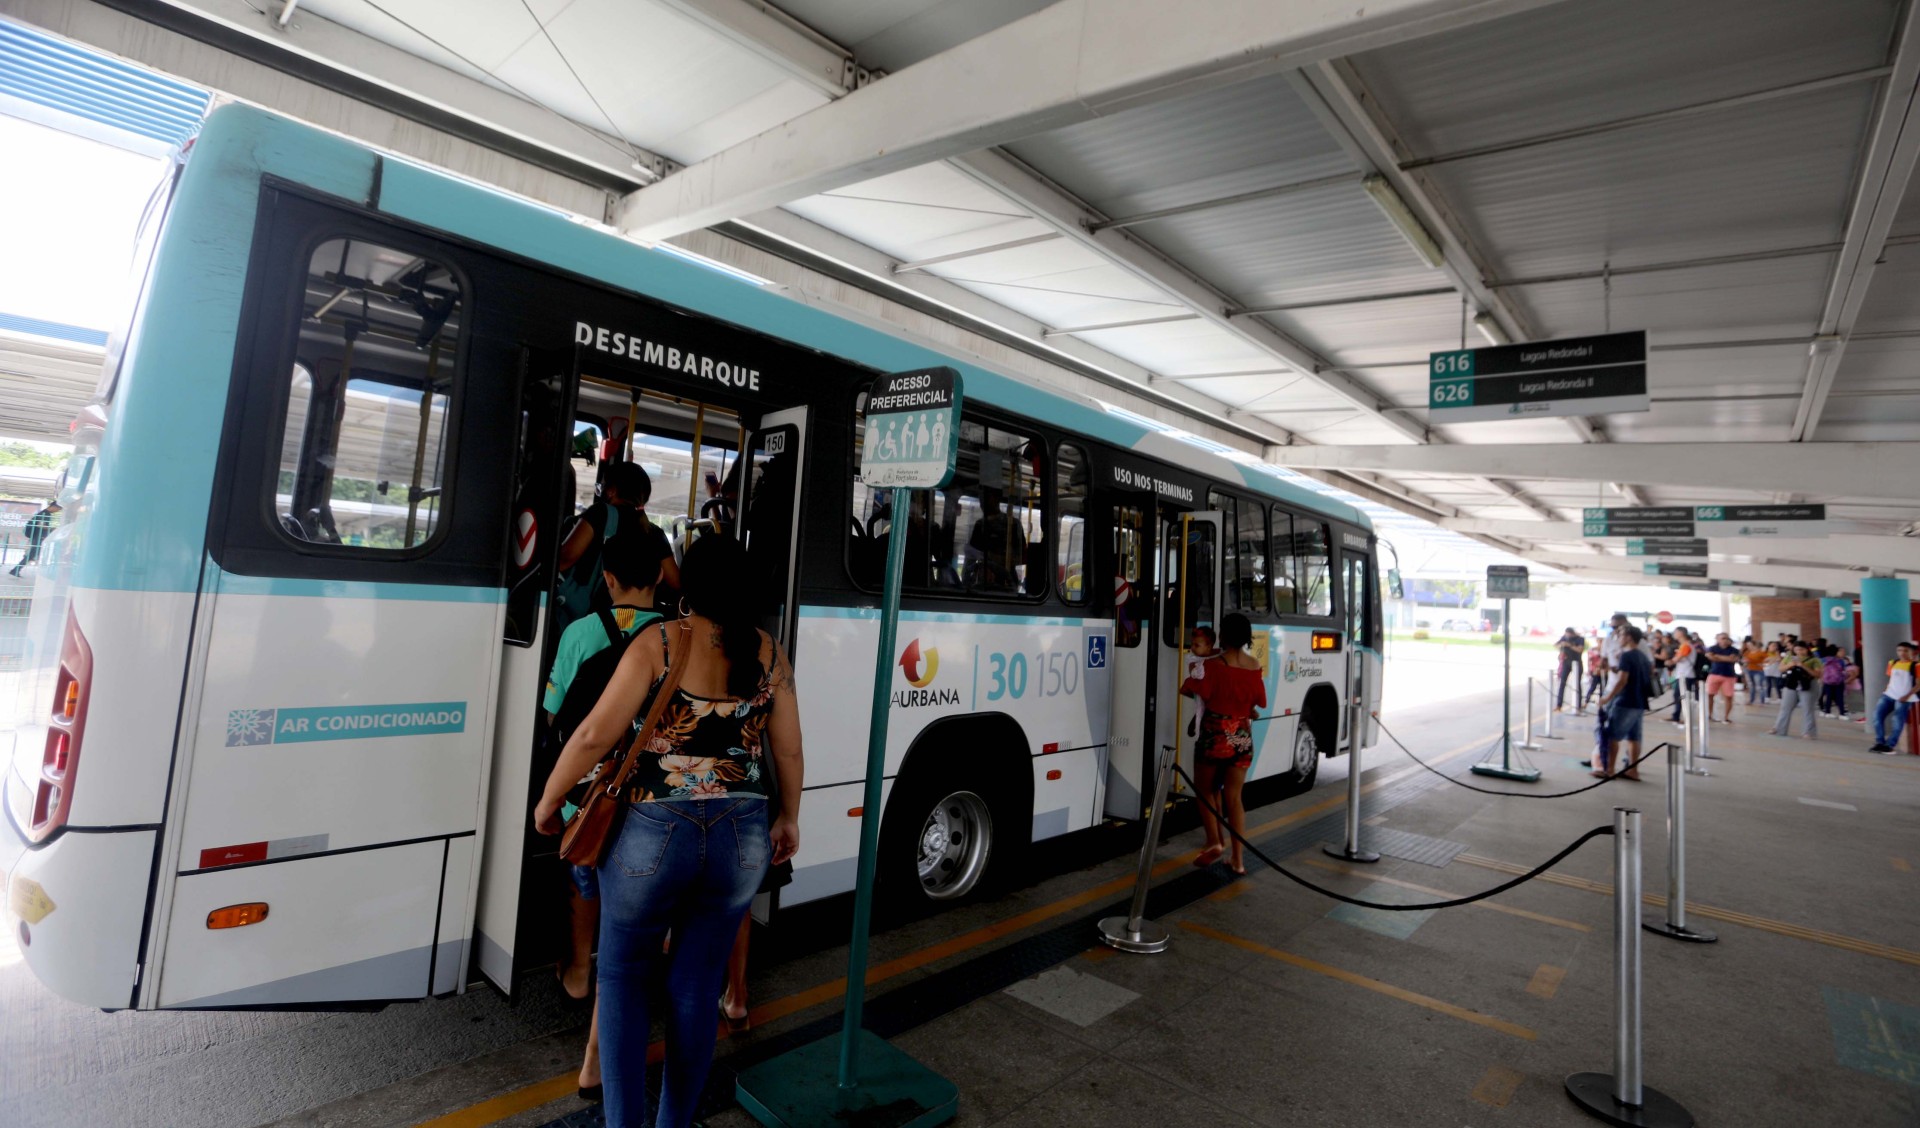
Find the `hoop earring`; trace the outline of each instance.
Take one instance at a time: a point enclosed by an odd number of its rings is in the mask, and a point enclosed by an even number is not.
[[[688,604],[684,596],[678,600],[678,613],[680,618],[685,619],[690,618],[693,613]]]

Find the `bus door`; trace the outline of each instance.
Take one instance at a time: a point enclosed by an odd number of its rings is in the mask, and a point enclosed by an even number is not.
[[[1162,608],[1157,633],[1158,655],[1156,671],[1156,749],[1177,749],[1179,762],[1191,775],[1199,719],[1195,699],[1179,695],[1178,688],[1187,676],[1198,672],[1202,661],[1191,654],[1191,639],[1196,626],[1212,630],[1217,643],[1222,602],[1220,552],[1223,519],[1217,511],[1183,512],[1163,507],[1163,532],[1160,555],[1161,595]],[[1180,792],[1177,780],[1172,792]]]
[[[1379,612],[1375,585],[1369,581],[1373,573],[1370,556],[1343,550],[1341,579],[1347,660],[1343,704],[1357,700],[1363,703],[1363,721],[1358,747],[1364,748],[1375,744],[1377,720],[1374,715],[1378,708],[1383,669],[1377,641]],[[1350,731],[1351,709],[1344,706],[1340,712],[1340,734],[1350,750],[1354,747]]]
[[[797,620],[796,592],[803,492],[800,487],[806,451],[808,408],[799,407],[764,414],[748,439],[736,526],[759,581],[755,586],[761,600],[762,628],[785,647],[792,658]]]
[[[1132,820],[1142,818],[1151,784],[1151,742],[1147,739],[1152,719],[1151,687],[1155,653],[1154,619],[1156,614],[1154,497],[1146,493],[1116,493],[1101,494],[1094,511],[1105,518],[1111,535],[1096,546],[1105,562],[1096,566],[1111,575],[1113,634],[1107,660],[1110,670],[1111,700],[1102,812],[1108,817]]]

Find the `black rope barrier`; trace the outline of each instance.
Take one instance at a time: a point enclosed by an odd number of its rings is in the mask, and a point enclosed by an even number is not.
[[[1627,778],[1624,773],[1636,769],[1641,763],[1657,754],[1663,749],[1674,748],[1673,742],[1663,742],[1653,747],[1617,771],[1590,784],[1564,792],[1543,794],[1482,788],[1445,773],[1420,758],[1393,734],[1375,713],[1374,720],[1386,736],[1417,764],[1440,778],[1463,788],[1487,795],[1536,799],[1553,799],[1577,795],[1622,778]]]
[[[1194,790],[1195,801],[1214,816],[1223,832],[1244,847],[1265,865],[1297,884],[1329,898],[1360,907],[1389,911],[1411,911],[1432,910],[1462,906],[1490,898],[1532,880],[1546,872],[1594,838],[1613,835],[1615,829],[1609,824],[1588,831],[1549,859],[1533,869],[1504,883],[1475,894],[1449,900],[1409,905],[1372,902],[1345,895],[1318,885],[1286,869],[1233,829],[1222,814],[1208,800],[1184,768],[1175,763],[1174,769]]]

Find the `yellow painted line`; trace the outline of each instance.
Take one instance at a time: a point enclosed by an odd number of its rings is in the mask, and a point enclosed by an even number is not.
[[[1132,887],[1135,877],[1127,875],[869,968],[865,979],[870,985],[966,951]],[[577,1075],[570,1071],[429,1121],[418,1128],[477,1128],[558,1099],[577,1087]],[[846,978],[842,977],[750,1009],[750,1029],[812,1007],[838,1000],[845,994]],[[1248,829],[1249,839],[1345,805],[1344,793]],[[1155,864],[1153,874],[1159,877],[1190,864],[1200,851],[1191,850]],[[1363,786],[1363,794],[1385,787],[1422,770],[1416,765]],[[1485,746],[1484,737],[1430,760],[1436,765]],[[657,1042],[650,1046],[650,1058],[657,1056],[661,1047]],[[721,1039],[730,1036],[724,1024],[719,1031]]]
[[[1890,862],[1894,869],[1900,872],[1912,872],[1912,866],[1907,860],[1901,857],[1895,856],[1890,858]]]
[[[1449,899],[1464,895],[1458,892],[1431,887],[1390,877],[1380,876],[1319,858],[1303,857],[1297,860],[1322,869],[1393,885]],[[1500,912],[1510,915],[1580,932],[1593,932],[1590,925],[1510,907],[1484,899],[1469,906]]]
[[[1427,996],[1305,957],[1271,948],[1256,942],[1188,921],[1181,921],[1180,927],[1215,940],[1324,976],[1526,1040],[1535,1040],[1537,1034],[1531,1029]]]
[[[1840,776],[1836,778],[1836,783],[1841,786],[1853,786],[1850,777]]]
[[[1566,969],[1552,965],[1542,964],[1531,978],[1526,988],[1527,992],[1543,999],[1551,999],[1556,993],[1566,974]]]
[[[1756,750],[1773,754],[1832,761],[1858,765],[1875,763],[1896,768],[1920,768],[1920,761],[1911,758],[1901,759],[1890,759],[1878,756],[1872,761],[1865,760],[1864,755],[1852,756],[1768,746],[1756,746],[1752,748],[1740,747],[1740,751]]]
[[[1099,943],[1082,953],[1082,957],[1088,961],[1096,963],[1105,961],[1119,954],[1118,950]]]
[[[1208,895],[1207,900],[1219,902],[1231,901],[1245,894],[1251,887],[1251,882],[1243,880],[1228,885],[1217,891]]]
[[[1487,1070],[1471,1093],[1472,1099],[1494,1107],[1506,1107],[1524,1079],[1524,1075],[1506,1066],[1494,1065]]]
[[[417,1128],[478,1128],[558,1100],[576,1091],[578,1083],[577,1072],[571,1071],[421,1123]]]
[[[1920,952],[1914,951],[1736,911],[1700,904],[1690,900],[1686,905],[1688,914],[1774,933],[1780,935],[1920,967]],[[1613,889],[1611,884],[1548,871],[1539,880],[1612,897]],[[1461,853],[1455,860],[1504,873],[1518,875],[1526,872],[1528,867]],[[1649,893],[1643,895],[1643,903],[1664,908],[1667,902],[1664,896]]]

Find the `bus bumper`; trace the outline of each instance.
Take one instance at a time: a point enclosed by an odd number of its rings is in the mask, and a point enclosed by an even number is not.
[[[107,1010],[134,1007],[142,920],[146,911],[157,831],[143,829],[111,832],[67,831],[40,845],[23,849],[7,876],[6,928],[39,982],[70,1001]],[[20,834],[9,817],[9,833]]]

